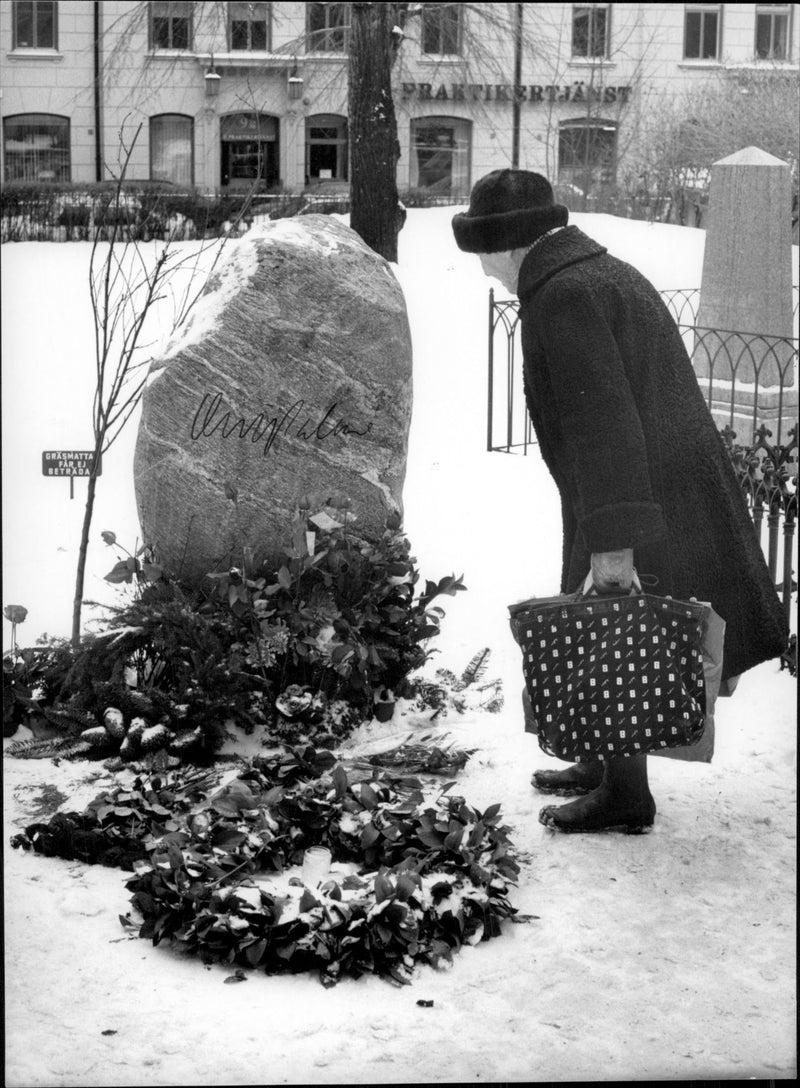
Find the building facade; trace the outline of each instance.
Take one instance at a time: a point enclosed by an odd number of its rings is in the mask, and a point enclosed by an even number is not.
[[[347,3],[129,2],[125,0],[0,0],[0,56],[2,60],[2,178],[6,181],[98,181],[116,176],[128,152],[127,177],[226,192],[256,184],[266,191],[345,186],[348,180],[347,80],[348,10]],[[393,82],[400,148],[398,187],[454,198],[466,197],[474,180],[492,169],[513,165],[535,170],[584,192],[597,178],[613,183],[646,127],[656,125],[666,102],[723,72],[731,76],[764,68],[797,74],[800,55],[798,4],[701,3],[493,4],[424,3],[399,5]]]

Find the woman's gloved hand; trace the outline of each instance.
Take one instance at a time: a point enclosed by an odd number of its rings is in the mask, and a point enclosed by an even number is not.
[[[615,551],[600,553],[591,553],[591,571],[593,585],[598,593],[628,593],[633,585],[634,570],[633,549],[624,549]]]

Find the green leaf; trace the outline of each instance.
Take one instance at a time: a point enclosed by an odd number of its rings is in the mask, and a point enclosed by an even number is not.
[[[434,849],[441,849],[444,845],[444,839],[439,835],[432,831],[421,829],[417,831],[417,836],[423,844]]]
[[[403,903],[417,890],[419,882],[419,878],[415,878],[411,875],[407,873],[402,873],[397,877],[396,896]]]
[[[245,948],[245,956],[250,964],[254,967],[258,966],[266,950],[267,944],[266,939],[262,938]]]
[[[377,873],[375,879],[374,887],[376,903],[380,903],[391,896],[394,890],[391,883],[381,871]]]
[[[472,847],[477,846],[481,841],[485,833],[485,826],[482,820],[479,820],[471,831],[468,841],[468,845]]]
[[[245,842],[247,837],[246,833],[233,829],[227,829],[223,828],[214,833],[211,841],[215,847],[227,851],[234,851]]]
[[[300,913],[308,911],[320,905],[319,900],[306,887],[300,901],[299,906]]]
[[[362,782],[360,788],[360,799],[365,808],[372,810],[376,808],[378,804],[378,797],[372,789],[366,782]]]
[[[336,793],[336,799],[341,800],[346,796],[348,785],[348,780],[346,772],[343,766],[337,763],[332,772],[331,776]]]
[[[371,823],[363,828],[360,838],[362,849],[367,849],[372,846],[381,838],[381,831]]]
[[[283,565],[278,572],[278,582],[280,587],[288,591],[291,587],[292,583],[292,579],[291,574],[287,566]]]
[[[108,581],[113,584],[132,583],[132,572],[126,560],[119,560],[109,573],[104,576],[104,580]]]
[[[169,842],[167,845],[167,850],[171,868],[173,871],[182,868],[184,864],[183,854],[180,848],[173,842]]]
[[[341,523],[333,519],[325,511],[321,511],[317,514],[313,515],[308,520],[323,532],[330,532],[343,527]]]
[[[444,844],[449,850],[457,851],[461,844],[464,829],[463,826],[452,831],[445,837]]]

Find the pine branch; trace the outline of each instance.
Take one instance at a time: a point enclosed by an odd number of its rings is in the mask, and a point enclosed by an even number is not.
[[[477,682],[485,675],[491,653],[490,648],[486,647],[475,654],[463,672],[461,678],[461,684],[465,687]]]

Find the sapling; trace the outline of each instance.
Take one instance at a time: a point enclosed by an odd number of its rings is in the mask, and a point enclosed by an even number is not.
[[[152,346],[143,341],[143,329],[159,303],[169,296],[174,310],[166,330],[171,336],[186,322],[230,237],[236,232],[253,194],[245,194],[240,211],[223,235],[182,253],[176,249],[174,232],[163,243],[153,243],[155,260],[145,249],[131,222],[125,182],[132,155],[142,128],[140,123],[128,145],[120,132],[121,164],[105,225],[96,224],[89,263],[89,287],[95,334],[95,382],[92,413],[93,439],[93,461],[90,473],[78,557],[73,605],[72,644],[79,645],[87,552],[102,456],[108,452],[137,408],[146,386]],[[201,271],[200,260],[206,249],[217,247],[208,269]],[[187,285],[181,289],[178,281],[187,275]],[[137,562],[133,556],[127,562]]]

